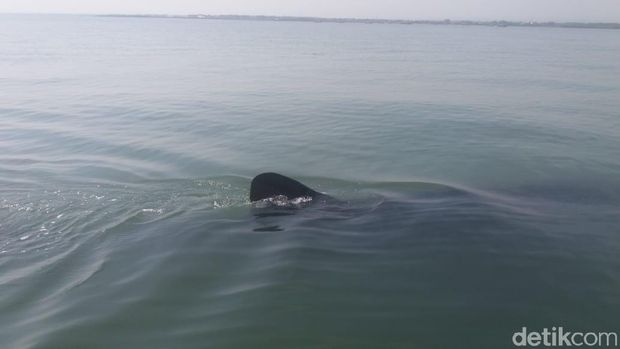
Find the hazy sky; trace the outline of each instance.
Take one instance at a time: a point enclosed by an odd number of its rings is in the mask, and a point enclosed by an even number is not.
[[[0,12],[73,13],[150,13],[183,14],[197,13],[216,14],[249,14],[340,17],[389,18],[414,19],[474,19],[487,20],[491,19],[553,21],[607,21],[620,22],[620,0],[0,0]]]

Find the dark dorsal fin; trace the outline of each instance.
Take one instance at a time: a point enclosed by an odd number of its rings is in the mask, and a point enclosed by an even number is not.
[[[256,201],[281,195],[283,195],[290,199],[301,197],[313,197],[313,198],[322,194],[317,192],[297,181],[288,177],[275,173],[263,173],[256,176],[252,181],[250,191],[250,201]]]

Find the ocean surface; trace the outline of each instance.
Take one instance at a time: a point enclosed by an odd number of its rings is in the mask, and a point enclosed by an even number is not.
[[[47,15],[0,15],[0,347],[4,349],[53,348],[512,348],[512,334],[525,326],[532,330],[561,326],[572,331],[620,331],[620,31],[611,30],[232,21]],[[264,171],[282,172],[341,200],[337,205],[309,204],[304,207],[257,208],[248,201],[250,178]]]

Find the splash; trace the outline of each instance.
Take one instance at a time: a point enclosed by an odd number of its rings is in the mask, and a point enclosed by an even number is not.
[[[301,197],[290,199],[286,196],[282,195],[279,195],[274,197],[261,200],[256,202],[254,205],[257,208],[277,207],[292,208],[300,208],[313,201],[312,197]]]

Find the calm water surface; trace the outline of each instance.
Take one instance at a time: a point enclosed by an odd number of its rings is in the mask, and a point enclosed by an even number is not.
[[[620,31],[567,29],[293,23],[63,16],[1,15],[0,24],[0,344],[8,348],[510,348],[514,330],[558,326],[581,331],[620,331]],[[285,173],[345,201],[337,206],[314,205],[300,210],[261,211],[247,201],[251,176],[267,170]]]

